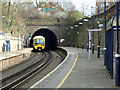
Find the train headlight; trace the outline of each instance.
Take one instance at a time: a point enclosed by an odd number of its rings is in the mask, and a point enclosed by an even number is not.
[[[37,49],[37,46],[34,46],[35,49]]]

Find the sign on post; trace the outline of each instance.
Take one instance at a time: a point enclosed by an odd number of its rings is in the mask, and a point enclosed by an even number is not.
[[[31,33],[29,33],[29,37],[31,37]]]
[[[103,24],[99,24],[100,29],[102,26],[103,28]]]
[[[94,31],[102,31],[101,27],[103,27],[103,24],[99,24],[100,29],[88,29],[89,37],[89,55],[88,60],[91,61],[91,33]]]

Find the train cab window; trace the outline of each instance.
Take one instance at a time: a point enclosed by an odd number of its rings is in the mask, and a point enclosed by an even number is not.
[[[39,44],[39,39],[35,39],[35,44]]]
[[[40,44],[44,45],[44,40],[42,39],[35,39],[35,44]]]
[[[39,39],[39,43],[43,45],[44,45],[44,40],[43,39]]]

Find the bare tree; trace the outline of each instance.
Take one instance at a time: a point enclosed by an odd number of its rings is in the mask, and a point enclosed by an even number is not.
[[[13,8],[14,9],[12,13],[11,21],[9,26],[11,27],[14,22],[15,18],[15,16],[19,8],[20,3],[18,1],[17,3],[15,2],[14,1]]]
[[[85,16],[87,14],[89,6],[89,4],[87,4],[84,0],[81,5],[81,11]]]

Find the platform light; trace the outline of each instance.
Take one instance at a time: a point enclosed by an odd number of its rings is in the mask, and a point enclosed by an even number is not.
[[[79,21],[79,25],[82,25],[84,23],[80,22]]]
[[[73,29],[73,27],[70,28]]]
[[[97,25],[98,24],[101,22],[97,21]]]
[[[91,17],[89,14],[88,18],[90,19]]]
[[[10,22],[11,22],[11,20],[7,20]]]
[[[103,26],[103,24],[99,24],[99,27],[102,28]]]
[[[100,18],[96,18],[95,21],[102,21],[104,19]]]
[[[78,25],[75,25],[75,27],[78,27]]]
[[[88,22],[88,19],[84,19],[83,21]]]
[[[0,18],[4,18],[6,16],[0,16]]]

